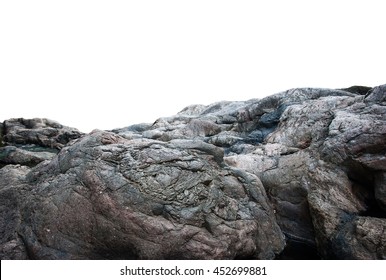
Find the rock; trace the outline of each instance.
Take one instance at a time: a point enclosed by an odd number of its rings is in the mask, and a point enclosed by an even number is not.
[[[2,147],[4,145],[3,140],[3,123],[0,122],[0,147]]]
[[[377,103],[383,105],[385,105],[386,99],[385,93],[386,89],[386,85],[382,85],[369,90],[365,97],[365,102],[368,103]]]
[[[18,165],[8,165],[0,169],[0,226],[0,257],[2,260],[9,259],[29,259],[26,247],[19,235],[18,230],[21,224],[20,203],[23,199],[24,194],[27,190],[25,188],[25,176],[31,170],[27,167]]]
[[[221,167],[217,147],[198,141],[179,141],[164,142],[143,139],[127,140],[113,133],[96,131],[73,144],[62,149],[55,160],[38,166],[27,176],[28,182],[35,185],[34,196],[28,197],[22,207],[22,218],[25,222],[18,231],[29,252],[29,257],[39,259],[80,259],[84,258],[111,259],[165,259],[181,258],[196,259],[228,259],[250,257],[272,259],[284,248],[284,238],[276,222],[271,208],[268,203],[264,188],[258,178],[241,170]]]
[[[332,95],[326,95],[324,91],[310,90],[308,98],[303,99],[305,90],[296,90],[287,92],[288,97],[271,99],[269,96],[264,104],[273,104],[277,107],[290,103],[282,113],[274,131],[266,136],[263,143],[251,152],[225,156],[225,162],[229,165],[246,170],[259,176],[274,208],[279,225],[287,237],[287,243],[295,241],[310,246],[318,246],[318,255],[324,258],[341,258],[356,259],[361,257],[355,251],[345,252],[336,249],[343,246],[341,236],[344,228],[353,228],[357,217],[371,215],[384,221],[385,213],[378,205],[382,208],[384,195],[383,189],[384,179],[380,176],[374,184],[374,176],[384,169],[386,137],[384,131],[386,127],[385,117],[386,107],[382,105],[384,93],[378,93],[385,87],[377,87],[365,96],[359,96],[331,90]],[[370,251],[361,255],[367,258],[381,258],[382,254],[375,254]],[[358,238],[357,232],[352,232],[346,238]],[[254,129],[259,129],[259,121]],[[299,101],[295,97],[303,100]]]
[[[11,119],[3,122],[3,141],[11,145],[19,144],[23,145],[28,144],[33,144],[44,147],[56,149],[60,149],[71,140],[81,137],[83,134],[76,129],[64,126],[54,121],[46,119],[27,119],[20,118],[16,119]]]
[[[0,254],[1,259],[237,259],[242,258],[267,259],[386,259],[385,227],[386,221],[386,101],[386,86],[371,88],[355,86],[347,89],[294,89],[261,99],[236,102],[220,102],[209,105],[194,105],[187,107],[174,116],[160,118],[152,124],[140,124],[110,131],[95,130],[87,135],[44,119],[25,120],[19,119],[6,120],[3,124],[4,147],[0,148],[0,161],[3,166],[0,170],[1,231]]]
[[[308,200],[310,211],[315,233],[315,237],[320,255],[330,259],[353,258],[353,256],[343,256],[335,249],[338,245],[336,239],[343,227],[351,225],[355,217],[359,216],[366,211],[366,206],[365,201],[360,199],[353,190],[353,184],[344,172],[340,170],[333,169],[327,165],[326,167],[316,169],[309,178],[310,182],[311,188],[308,194]]]
[[[352,222],[347,224],[340,232],[336,238],[334,250],[338,252],[342,259],[351,259],[368,260],[377,259],[386,260],[386,237],[385,233],[386,229],[386,220],[372,217],[356,217]]]
[[[386,212],[386,172],[380,172],[375,175],[374,190],[374,195],[377,202],[379,206],[382,210]]]
[[[29,151],[25,148],[34,148],[34,146],[30,147],[24,147],[24,149],[18,148],[14,146],[8,146],[0,148],[0,164],[4,165],[9,164],[18,164],[30,166],[34,166],[43,161],[51,159],[57,154],[51,150],[35,152]]]
[[[372,88],[371,87],[361,86],[351,86],[351,87],[343,89],[342,90],[362,95],[366,95]]]

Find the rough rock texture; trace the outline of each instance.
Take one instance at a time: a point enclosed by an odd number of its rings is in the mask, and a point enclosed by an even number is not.
[[[20,164],[30,166],[34,166],[43,161],[51,159],[58,153],[53,150],[49,151],[45,149],[41,149],[39,152],[39,149],[33,145],[28,145],[20,148],[13,146],[0,147],[0,165],[13,164]],[[27,149],[33,150],[31,151]]]
[[[355,86],[348,89],[294,89],[261,99],[241,102],[219,102],[208,106],[190,105],[175,116],[157,119],[153,124],[140,124],[110,131],[94,131],[87,135],[47,120],[30,120],[16,119],[4,121],[1,133],[5,147],[0,148],[0,242],[0,259],[234,259],[243,258],[266,259],[322,258],[327,259],[386,259],[386,86],[371,88]]]
[[[32,167],[45,160],[52,159],[62,147],[72,140],[80,137],[84,134],[75,129],[71,128],[62,125],[54,121],[46,119],[26,119],[20,118],[7,120],[0,124],[0,167],[1,167],[7,164],[19,164]]]
[[[3,122],[2,125],[1,134],[3,135],[2,140],[5,144],[12,145],[32,145],[30,144],[54,149],[60,149],[69,142],[74,139],[76,139],[83,135],[83,134],[76,129],[67,127],[48,119],[42,119],[38,118],[32,119],[27,119],[19,118],[17,119],[10,119]]]

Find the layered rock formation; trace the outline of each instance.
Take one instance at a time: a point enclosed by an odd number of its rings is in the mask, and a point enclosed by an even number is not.
[[[140,124],[110,131],[94,131],[88,135],[48,120],[13,119],[3,122],[1,132],[3,146],[0,151],[0,259],[237,259],[242,258],[265,259],[312,258],[335,259],[386,259],[386,85],[374,88],[356,87],[341,90],[319,89],[294,89],[262,99],[239,102],[220,102],[208,106],[198,105],[189,106],[175,116],[157,119],[153,124]]]

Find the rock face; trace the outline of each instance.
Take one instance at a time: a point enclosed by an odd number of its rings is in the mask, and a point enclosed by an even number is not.
[[[265,259],[323,258],[328,259],[386,259],[386,85],[374,88],[354,87],[339,90],[321,89],[294,89],[259,100],[255,99],[243,102],[220,102],[208,106],[198,105],[189,106],[175,116],[157,119],[153,124],[140,124],[110,131],[94,131],[88,135],[48,120],[32,120],[14,119],[3,122],[1,131],[3,146],[0,150],[0,259],[238,259],[242,258]]]

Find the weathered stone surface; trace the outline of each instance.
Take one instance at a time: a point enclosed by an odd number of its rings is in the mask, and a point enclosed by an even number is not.
[[[376,200],[378,204],[382,209],[382,210],[386,212],[386,172],[380,172],[376,174],[374,180],[375,180],[374,185],[374,195]]]
[[[9,165],[0,169],[0,226],[0,255],[1,259],[29,259],[27,249],[18,232],[18,229],[21,224],[20,202],[25,198],[23,193],[28,192],[25,182],[25,176],[31,170],[27,167],[18,165]]]
[[[50,121],[16,119],[4,121],[3,132],[6,147],[0,148],[0,160],[4,166],[0,171],[1,231],[0,258],[5,259],[222,259],[249,258],[263,259],[314,258],[337,259],[386,259],[385,225],[386,221],[386,86],[371,88],[357,86],[341,90],[319,89],[293,89],[259,100],[255,99],[242,102],[220,102],[206,106],[193,104],[174,116],[158,119],[152,124],[140,124],[110,131],[95,131],[85,135]],[[56,154],[46,148],[55,148],[60,152]]]
[[[83,135],[83,134],[76,129],[67,127],[48,119],[42,119],[38,118],[32,119],[27,119],[19,118],[17,119],[10,119],[3,122],[2,128],[3,140],[5,143],[14,145],[17,144],[33,144],[44,147],[56,149],[60,149],[71,140],[76,139]]]
[[[271,208],[268,203],[264,188],[258,178],[241,170],[223,167],[218,147],[195,140],[179,140],[164,142],[143,139],[127,140],[113,133],[94,131],[93,133],[62,149],[56,159],[38,166],[27,175],[27,182],[35,185],[33,196],[26,199],[21,211],[23,222],[18,232],[27,246],[30,258],[140,258],[151,259],[164,258],[221,259],[249,257],[264,258],[273,258],[284,248],[284,238],[276,222]]]
[[[2,147],[4,145],[3,140],[3,124],[4,123],[0,122],[0,147]]]
[[[0,147],[0,165],[13,164],[20,164],[30,166],[34,166],[43,161],[51,159],[56,155],[55,151],[47,149],[46,151],[42,150],[33,152],[25,149],[29,149],[28,148],[32,150],[37,147],[33,146],[25,147],[23,149],[13,146]]]
[[[362,260],[381,259],[386,259],[386,220],[372,217],[355,217],[351,223],[346,223],[345,225],[336,237],[335,236],[334,248],[333,248],[342,259],[358,259]]]

